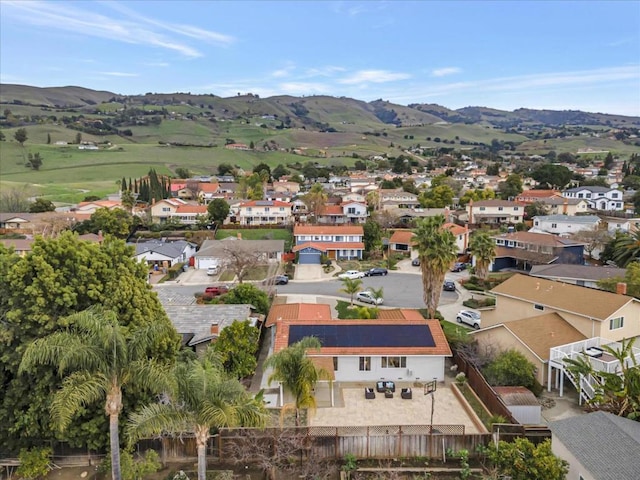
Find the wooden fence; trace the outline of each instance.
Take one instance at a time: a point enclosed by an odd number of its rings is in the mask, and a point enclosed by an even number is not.
[[[472,364],[461,354],[454,351],[453,361],[458,367],[458,372],[464,373],[467,379],[469,385],[488,409],[494,415],[500,415],[506,419],[511,423],[516,424],[520,423],[514,417],[502,400],[487,382],[484,377],[473,364]]]

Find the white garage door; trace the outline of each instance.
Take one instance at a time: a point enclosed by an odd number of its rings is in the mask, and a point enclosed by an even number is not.
[[[206,269],[211,266],[219,266],[219,259],[212,257],[196,257],[196,260],[195,265],[197,269]]]

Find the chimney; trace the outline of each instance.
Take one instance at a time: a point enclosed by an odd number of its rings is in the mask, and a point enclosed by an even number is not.
[[[211,326],[210,333],[213,335],[217,335],[219,332],[219,328],[218,324],[212,324]]]
[[[624,282],[620,282],[616,284],[616,294],[622,295],[626,295],[627,293],[627,284]]]

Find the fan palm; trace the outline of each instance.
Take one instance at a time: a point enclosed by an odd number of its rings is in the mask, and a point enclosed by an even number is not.
[[[640,230],[638,230],[632,234],[624,234],[617,237],[614,241],[613,258],[616,264],[621,268],[625,268],[630,263],[634,261],[640,261]]]
[[[469,248],[471,253],[475,258],[476,271],[479,277],[483,279],[486,279],[488,272],[488,268],[495,257],[495,243],[487,231],[476,231],[471,238]]]
[[[248,393],[240,382],[226,373],[221,363],[210,348],[206,356],[199,359],[177,364],[174,371],[176,388],[163,403],[152,404],[131,415],[127,427],[127,433],[130,444],[146,436],[157,435],[163,432],[176,435],[190,433],[195,435],[198,459],[198,480],[206,480],[206,449],[212,428],[233,427],[265,427],[268,418],[261,395],[254,397]]]
[[[316,401],[312,391],[319,379],[329,379],[329,373],[323,369],[318,369],[306,354],[308,349],[320,349],[321,345],[320,341],[314,337],[304,337],[304,338],[268,358],[265,364],[265,368],[272,367],[273,371],[268,380],[270,384],[273,380],[281,382],[293,395],[295,399],[295,414],[296,426],[300,426],[300,408],[316,408]]]
[[[362,285],[362,280],[358,279],[344,278],[341,280],[343,284],[343,288],[339,291],[349,294],[350,298],[351,306],[353,306],[354,295],[361,289]]]
[[[170,383],[169,367],[150,358],[151,348],[171,336],[170,325],[162,323],[155,323],[129,331],[119,324],[116,314],[101,307],[96,307],[68,316],[66,321],[70,326],[68,330],[57,332],[35,341],[26,348],[19,370],[23,374],[36,365],[51,365],[57,368],[59,374],[65,376],[61,387],[53,396],[51,412],[60,429],[64,430],[70,423],[74,415],[84,406],[105,398],[105,412],[109,417],[110,452],[113,480],[121,480],[120,449],[118,429],[119,415],[123,407],[122,397],[124,388],[131,385],[151,391],[160,391]]]
[[[422,276],[423,288],[423,296],[429,318],[435,318],[441,292],[441,287],[446,273],[457,256],[457,251],[454,235],[447,229],[442,229],[445,219],[443,215],[428,217],[419,222],[413,238],[413,245],[418,251]]]

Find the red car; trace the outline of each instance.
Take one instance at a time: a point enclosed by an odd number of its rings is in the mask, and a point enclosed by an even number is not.
[[[204,293],[208,295],[215,296],[226,294],[229,290],[230,289],[226,286],[223,285],[219,286],[214,286],[206,287]]]

